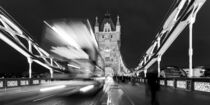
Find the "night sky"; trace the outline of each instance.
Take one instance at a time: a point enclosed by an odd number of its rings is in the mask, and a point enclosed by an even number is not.
[[[145,52],[149,47],[156,34],[157,34],[164,21],[163,20],[167,18],[167,14],[171,5],[172,5],[173,0],[0,0],[0,5],[16,19],[31,35],[35,41],[40,44],[43,36],[43,26],[44,28],[43,20],[48,20],[64,18],[81,19],[89,19],[94,26],[95,18],[97,15],[102,22],[105,13],[109,11],[114,22],[116,21],[116,16],[119,15],[122,28],[121,41],[121,52],[125,63],[128,68],[132,68],[136,67],[140,59]],[[207,1],[198,13],[197,19],[194,25],[193,35],[194,57],[193,55],[194,62],[194,66],[203,66],[210,67],[210,23],[209,18],[210,20],[210,3]],[[163,56],[161,66],[171,65],[175,65],[181,67],[188,67],[188,29],[185,29]],[[2,41],[0,41],[0,62],[1,68],[0,72],[21,72],[27,70],[27,62],[26,58],[17,52]]]

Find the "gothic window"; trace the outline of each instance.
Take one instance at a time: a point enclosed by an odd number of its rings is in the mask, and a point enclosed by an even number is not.
[[[106,23],[104,26],[104,32],[110,32],[111,31],[111,27],[109,23]]]

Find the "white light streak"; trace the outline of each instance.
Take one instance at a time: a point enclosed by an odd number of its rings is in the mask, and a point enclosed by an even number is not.
[[[94,88],[94,85],[89,85],[87,86],[86,86],[82,88],[80,88],[81,93],[82,92],[86,92]]]
[[[94,80],[105,80],[107,78],[103,77],[95,77]]]
[[[89,59],[89,57],[83,50],[79,49],[72,48],[70,47],[50,47],[52,48],[51,51],[52,52],[53,52],[59,55],[68,59],[81,59],[79,58]]]
[[[80,69],[80,67],[70,64],[66,64],[70,67],[71,67],[75,68]]]
[[[65,85],[60,85],[58,86],[48,87],[40,89],[40,92],[44,92],[51,91],[64,88],[67,86]]]
[[[61,39],[62,37],[62,40],[73,46],[78,49],[81,49],[79,45],[75,42],[76,41],[69,36],[72,34],[76,34],[74,33],[66,33],[64,29],[62,27],[55,25],[53,26],[49,25],[45,20],[44,22],[45,24],[54,31],[60,36]],[[71,30],[70,32],[72,32]]]

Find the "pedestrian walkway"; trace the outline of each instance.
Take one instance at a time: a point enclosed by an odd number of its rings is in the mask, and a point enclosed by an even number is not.
[[[158,93],[157,95],[158,99],[160,105],[210,105],[210,95],[208,94],[195,93],[188,91],[177,89],[165,87],[162,87]],[[118,85],[126,94],[132,101],[134,105],[150,105],[150,97],[145,91],[146,87],[145,84],[141,84],[135,83],[137,84],[133,85],[130,83],[119,83]]]
[[[123,82],[119,80],[116,80],[119,82],[114,81],[106,83],[105,82],[105,87],[110,87],[105,89],[107,90],[105,91],[106,95],[102,100],[100,105],[151,105],[151,96],[149,91],[148,90],[147,86],[143,83],[139,83],[129,82],[129,80],[124,80]],[[160,89],[157,93],[157,98],[159,105],[210,105],[210,94],[206,93],[198,92],[194,92],[188,91],[181,89],[177,89],[170,87],[160,87]]]

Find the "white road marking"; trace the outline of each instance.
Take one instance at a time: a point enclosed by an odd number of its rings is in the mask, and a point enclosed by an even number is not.
[[[121,86],[120,86],[123,92],[124,91],[126,94],[125,95],[129,101],[132,105],[135,105],[130,97],[128,96],[127,91],[126,89]]]
[[[33,100],[33,102],[40,101],[45,99],[56,95],[57,94],[52,94],[54,95],[51,95],[44,97]]]

